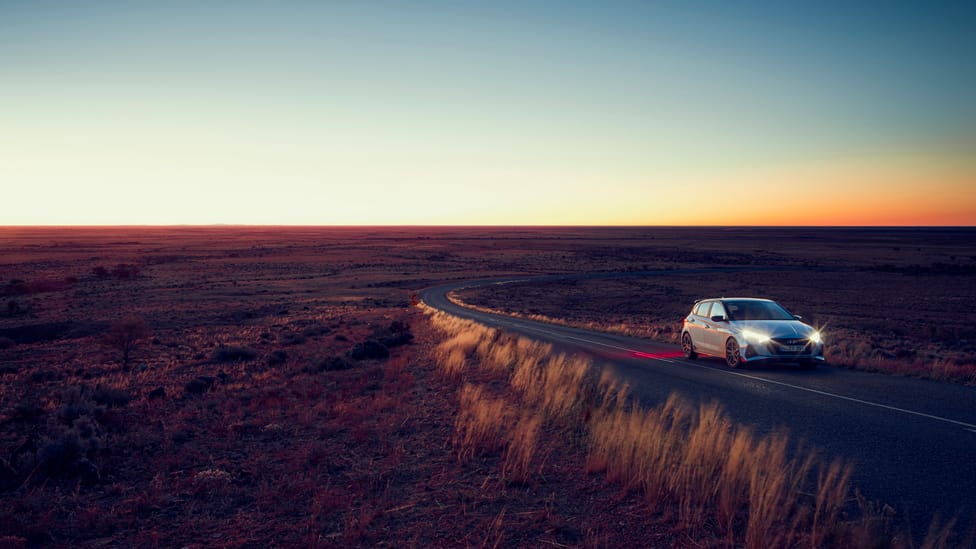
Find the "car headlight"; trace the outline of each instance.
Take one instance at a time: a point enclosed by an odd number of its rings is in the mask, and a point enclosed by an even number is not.
[[[769,341],[770,337],[766,334],[760,332],[756,332],[751,330],[743,330],[742,335],[746,340],[761,344]]]
[[[814,331],[808,338],[810,342],[815,343],[820,343],[822,340],[821,335],[819,331]]]

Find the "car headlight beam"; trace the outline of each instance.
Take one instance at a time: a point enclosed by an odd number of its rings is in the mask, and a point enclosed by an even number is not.
[[[808,338],[810,342],[815,343],[819,343],[823,340],[819,331],[814,331]]]

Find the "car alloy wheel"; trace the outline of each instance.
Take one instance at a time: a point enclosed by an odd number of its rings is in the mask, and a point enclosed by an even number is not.
[[[681,343],[682,349],[684,354],[686,358],[691,359],[697,358],[698,354],[694,351],[694,347],[690,333],[686,332],[682,336]]]
[[[734,338],[729,338],[726,343],[726,363],[731,368],[735,368],[739,366],[741,362],[740,348],[737,342]]]

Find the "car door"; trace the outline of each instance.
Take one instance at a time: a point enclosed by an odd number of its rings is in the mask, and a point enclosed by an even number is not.
[[[725,343],[728,333],[727,313],[721,302],[715,301],[710,309],[707,321],[707,329],[704,337],[705,343],[712,354],[720,355],[724,355]],[[717,317],[721,317],[724,320],[712,320]]]
[[[687,329],[692,338],[695,349],[701,352],[709,352],[705,340],[708,327],[708,311],[711,306],[712,302],[705,301],[697,304],[693,309],[687,324]]]

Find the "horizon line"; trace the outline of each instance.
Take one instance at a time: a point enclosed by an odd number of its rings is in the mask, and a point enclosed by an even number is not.
[[[237,223],[211,223],[191,224],[183,223],[179,224],[42,224],[0,225],[0,230],[13,229],[49,229],[70,228],[115,229],[130,228],[134,229],[171,228],[391,228],[574,228],[743,228],[759,228],[848,229],[974,229],[976,225],[866,225],[790,225],[706,224],[661,225],[651,224],[641,225],[625,224],[617,225],[595,224],[259,224]]]

